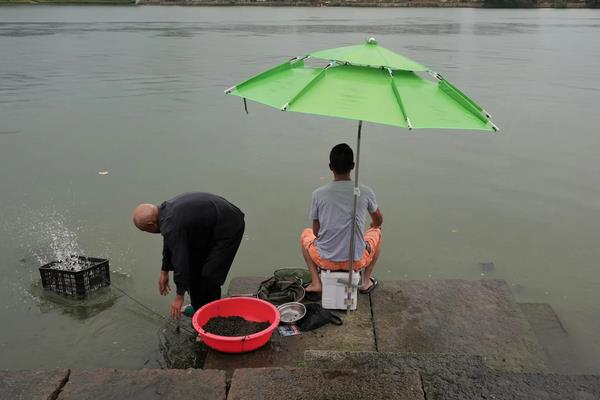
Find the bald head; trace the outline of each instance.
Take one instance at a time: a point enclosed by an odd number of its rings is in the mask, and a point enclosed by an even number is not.
[[[133,211],[133,222],[136,227],[141,230],[146,232],[153,233],[160,233],[158,222],[158,207],[152,204],[142,203],[137,206]]]

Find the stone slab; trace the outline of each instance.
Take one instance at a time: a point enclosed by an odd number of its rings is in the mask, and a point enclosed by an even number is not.
[[[265,277],[234,277],[230,282],[228,288],[227,295],[228,297],[237,296],[255,296],[258,291],[259,284],[268,279]]]
[[[227,400],[279,400],[283,399],[310,400],[374,399],[379,400],[425,400],[419,374],[413,370],[395,371],[327,370],[300,368],[252,368],[250,369],[237,369],[234,374]]]
[[[56,398],[59,390],[69,377],[69,369],[58,369],[54,370],[20,370],[16,371],[0,370],[0,400],[44,400]]]
[[[457,382],[468,382],[489,372],[481,356],[456,354],[408,353],[353,352],[321,351],[310,350],[305,352],[305,367],[314,368],[381,370],[400,370],[413,369],[418,371],[423,376],[435,376],[446,381]],[[430,380],[424,382],[423,387],[425,391],[433,392],[434,387],[428,387]]]
[[[427,400],[466,400],[495,399],[528,400],[595,400],[600,399],[600,376],[584,375],[567,375],[528,373],[495,373],[484,375],[470,381],[449,381],[436,376],[423,376],[426,395]]]
[[[413,369],[423,373],[441,375],[448,379],[457,379],[463,375],[471,378],[483,375],[489,372],[482,357],[475,355],[452,354],[416,353],[368,352],[349,352],[314,350],[306,350],[305,355],[305,367],[309,368],[332,369],[363,369],[372,370],[376,369],[399,370]]]
[[[370,304],[369,295],[359,295],[357,310],[348,314],[344,311],[337,313],[343,320],[343,326],[328,324],[316,330],[302,333],[302,335],[282,337],[276,330],[270,341],[263,347],[253,352],[241,354],[225,354],[210,349],[205,359],[204,368],[226,370],[228,378],[232,376],[234,370],[238,368],[271,367],[293,367],[302,366],[304,361],[304,351],[308,349],[323,350],[358,351],[376,351]]]
[[[467,281],[463,280],[428,280],[424,281],[385,281],[371,295],[374,324],[378,351],[386,352],[471,354],[483,356],[488,366],[498,370],[539,372],[548,369],[547,358],[527,320],[513,298],[506,281],[496,280]]]
[[[549,304],[537,303],[519,303],[519,305],[534,331],[538,340],[544,349],[549,358],[551,370],[558,373],[565,374],[576,374],[585,372],[581,367],[581,365],[574,349],[574,345],[555,311]]]
[[[59,397],[60,400],[170,400],[225,400],[226,392],[225,373],[221,371],[207,370],[172,370],[150,369],[133,370],[100,369],[96,370],[72,370],[68,381]]]

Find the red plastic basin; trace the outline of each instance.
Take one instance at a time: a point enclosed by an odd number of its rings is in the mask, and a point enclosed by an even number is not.
[[[251,351],[259,348],[268,342],[274,330],[278,325],[280,321],[280,314],[278,309],[269,302],[255,298],[249,297],[237,297],[217,300],[207,304],[196,311],[192,319],[193,326],[202,338],[204,343],[208,346],[216,350],[227,353],[241,353]],[[210,318],[217,317],[229,317],[236,316],[242,317],[249,321],[258,322],[270,321],[270,327],[262,331],[246,336],[229,337],[217,335],[204,331],[203,327]]]

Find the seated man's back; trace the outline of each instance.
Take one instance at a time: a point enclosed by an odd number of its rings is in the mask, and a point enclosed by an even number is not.
[[[321,284],[318,272],[319,268],[334,270],[348,270],[350,266],[350,250],[352,227],[356,228],[354,253],[352,260],[353,269],[365,268],[365,282],[361,291],[369,292],[378,284],[371,274],[380,252],[382,215],[377,205],[375,194],[369,187],[361,185],[357,202],[355,224],[352,220],[354,201],[354,184],[349,175],[354,166],[352,149],[346,144],[338,144],[331,150],[329,167],[333,174],[334,180],[313,192],[310,216],[313,222],[313,229],[305,229],[302,233],[300,241],[303,255],[312,277],[312,283],[306,288],[306,292],[321,292]],[[371,227],[363,235],[365,220],[367,211],[371,217]]]
[[[349,260],[351,229],[351,223],[354,199],[353,198],[354,182],[349,180],[331,182],[315,190],[313,196],[310,215],[312,220],[319,220],[320,230],[315,233],[318,237],[316,243],[321,257],[328,260],[337,262]],[[378,208],[373,190],[366,186],[360,185],[360,194],[358,198],[355,223],[356,227],[354,257],[355,261],[360,260],[365,249],[365,241],[362,234],[364,230],[366,213],[375,213]]]

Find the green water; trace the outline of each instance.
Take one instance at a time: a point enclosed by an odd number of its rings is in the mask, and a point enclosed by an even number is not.
[[[502,130],[501,134],[430,131],[409,132],[370,124],[364,125],[360,180],[374,189],[385,218],[383,251],[375,275],[380,279],[481,279],[481,262],[494,262],[495,270],[484,277],[507,279],[519,301],[547,302],[554,307],[573,339],[583,370],[600,372],[600,245],[600,142],[598,138],[600,91],[600,10],[503,10],[120,7],[0,7],[0,269],[3,275],[0,284],[0,369],[65,366],[96,367],[161,366],[157,333],[162,323],[114,289],[81,304],[46,295],[39,289],[36,254],[50,257],[52,226],[73,231],[85,255],[110,258],[113,282],[166,316],[170,300],[159,296],[157,286],[161,247],[161,238],[136,231],[130,221],[131,209],[141,201],[158,203],[183,191],[201,190],[222,194],[244,210],[247,217],[247,232],[230,275],[268,275],[275,267],[303,265],[298,243],[300,232],[307,224],[311,190],[329,180],[327,155],[332,145],[345,141],[354,146],[356,126],[354,122],[280,112],[251,103],[247,116],[239,99],[223,95],[225,89],[250,75],[307,51],[356,43],[372,35],[383,45],[431,66],[486,107]]]

